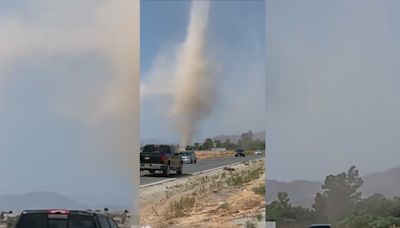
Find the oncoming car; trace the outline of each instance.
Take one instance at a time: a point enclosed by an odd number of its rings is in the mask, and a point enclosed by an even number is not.
[[[197,159],[194,151],[184,151],[181,153],[182,161],[185,163],[197,163]]]
[[[52,209],[48,210],[26,210],[21,213],[14,227],[17,228],[118,228],[117,224],[111,217],[106,215],[102,213],[76,210],[69,210]]]
[[[242,149],[237,149],[235,152],[235,157],[245,157],[245,151]]]

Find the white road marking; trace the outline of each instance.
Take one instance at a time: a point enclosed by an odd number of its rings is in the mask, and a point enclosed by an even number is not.
[[[159,181],[150,183],[148,184],[140,185],[139,189],[140,188],[142,188],[150,186],[159,184],[167,182],[176,180],[178,178],[170,178],[168,179]]]

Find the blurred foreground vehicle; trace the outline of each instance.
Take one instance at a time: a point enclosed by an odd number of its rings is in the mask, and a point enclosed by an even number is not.
[[[183,174],[183,163],[181,155],[177,151],[175,147],[171,145],[158,145],[150,144],[144,146],[143,151],[140,155],[140,171],[146,170],[153,174],[157,171],[161,171],[164,176],[168,177],[171,170],[175,170],[177,174]]]
[[[84,211],[74,210],[60,210],[27,210],[22,212],[17,221],[14,228],[118,228],[118,226],[114,220],[110,217],[105,214],[101,213]]]
[[[195,154],[194,151],[184,151],[180,154],[182,155],[182,159],[184,163],[197,163],[197,159]]]

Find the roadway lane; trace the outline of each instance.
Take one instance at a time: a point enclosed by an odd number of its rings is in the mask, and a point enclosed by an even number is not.
[[[194,173],[195,173],[215,168],[228,165],[239,162],[243,162],[253,160],[264,157],[264,155],[249,155],[245,157],[242,157],[216,158],[212,159],[200,160],[197,161],[197,164],[184,164],[183,175],[178,175],[174,174],[174,171],[171,171],[171,174],[169,178],[174,178],[187,177]],[[143,185],[169,179],[166,177],[162,177],[161,173],[153,175],[145,171],[141,173],[140,180],[140,185]]]

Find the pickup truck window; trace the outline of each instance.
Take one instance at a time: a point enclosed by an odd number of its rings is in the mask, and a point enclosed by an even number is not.
[[[60,228],[91,228],[95,227],[94,224],[93,217],[89,216],[81,215],[67,215],[53,214],[38,213],[34,214],[27,214],[22,216],[16,228],[55,228],[53,227]]]
[[[170,146],[166,146],[162,145],[161,146],[155,145],[146,145],[143,150],[143,153],[162,153],[160,152],[167,153],[171,153],[171,151]]]
[[[77,215],[71,214],[69,218],[69,224],[68,228],[91,228],[95,227],[93,217],[84,215]]]
[[[44,228],[48,227],[47,214],[29,214],[21,216],[20,220],[16,228]]]
[[[118,228],[117,224],[111,219],[109,218],[107,218],[110,226],[112,228]]]
[[[101,228],[109,228],[110,227],[107,221],[107,218],[103,216],[99,216],[99,220],[101,225]]]
[[[49,216],[48,223],[48,227],[51,228],[55,227],[58,228],[65,228],[69,227],[67,225],[67,219],[63,218],[50,218]]]

